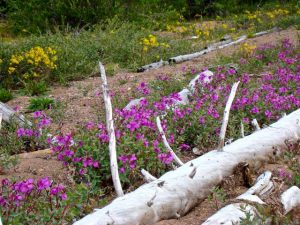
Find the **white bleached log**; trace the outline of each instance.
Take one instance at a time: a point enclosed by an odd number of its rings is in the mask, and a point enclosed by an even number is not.
[[[184,88],[183,90],[178,93],[178,94],[181,99],[181,100],[174,101],[176,102],[174,104],[175,106],[180,105],[185,105],[189,104],[189,96],[193,95],[192,94],[187,88]]]
[[[1,102],[0,103],[0,113],[2,113],[2,120],[8,123],[9,123],[11,119],[15,119],[15,120],[20,126],[29,125],[27,126],[32,126],[32,123],[30,121],[26,120],[24,116],[22,115],[18,115],[15,110],[12,109],[12,108],[5,104]]]
[[[110,162],[110,166],[113,183],[116,192],[118,196],[122,196],[124,195],[121,184],[119,176],[116,148],[116,139],[115,135],[113,118],[112,109],[111,99],[110,98],[105,69],[101,62],[99,62],[100,75],[101,75],[102,82],[103,96],[105,104],[106,116],[106,121],[107,131],[109,135],[109,142]]]
[[[137,69],[137,72],[144,72],[152,69],[156,69],[169,64],[169,62],[167,61],[160,60],[159,62],[155,62],[147,65],[145,65]]]
[[[209,70],[206,70],[202,72],[195,76],[190,82],[188,86],[192,93],[194,93],[196,89],[197,84],[200,82],[200,79],[203,75],[203,81],[201,82],[206,83],[210,83],[212,79],[213,75],[213,72]]]
[[[225,141],[225,139],[226,131],[229,119],[230,112],[231,106],[235,97],[236,92],[239,84],[239,80],[238,82],[234,83],[232,87],[231,91],[226,104],[223,117],[223,120],[220,132],[219,142],[218,149],[219,151],[223,150],[224,145]]]
[[[226,225],[239,224],[241,219],[246,218],[246,212],[250,213],[251,217],[256,216],[257,212],[256,208],[252,205],[246,203],[240,202],[242,203],[234,203],[226,206],[221,209],[206,220],[202,225]],[[259,198],[266,193],[265,190],[266,188],[271,187],[270,191],[273,190],[273,183],[271,180],[272,173],[269,171],[267,171],[260,176],[259,176],[254,186],[249,189],[244,193],[236,198],[238,200],[243,200],[249,202],[260,204],[266,204]]]
[[[218,42],[211,44],[201,51],[189,54],[177,56],[171,58],[167,61],[160,60],[162,61],[152,63],[141,67],[137,69],[137,72],[142,72],[147,71],[153,69],[159,68],[165,65],[169,65],[171,63],[178,63],[194,59],[208,53],[216,50],[219,49],[225,48],[232,45],[237,44],[247,39],[247,35],[242,35],[237,39],[233,41],[230,36],[225,37],[224,39]],[[253,37],[257,37],[265,35],[278,30],[278,28],[275,28],[265,31],[258,32],[254,34],[253,33]],[[188,39],[197,39],[198,37],[197,36],[193,36]]]
[[[159,117],[158,115],[156,118],[156,121],[157,127],[159,131],[162,138],[163,143],[166,148],[168,152],[170,152],[176,163],[180,166],[182,166],[184,164],[175,153],[170,146],[165,135],[165,133],[162,127],[160,118]]]
[[[300,190],[297,186],[293,186],[287,190],[283,193],[282,192],[281,199],[281,203],[283,204],[285,213],[286,214],[291,211],[291,210],[295,208],[300,207]]]
[[[213,76],[213,72],[209,70],[205,70],[194,77],[190,82],[187,88],[185,88],[179,92],[178,93],[179,97],[180,95],[181,100],[179,100],[175,101],[171,108],[176,108],[176,106],[180,105],[184,105],[189,104],[189,96],[190,96],[195,92],[197,84],[200,82],[200,77],[204,75],[202,83],[207,83],[211,82]],[[140,105],[141,101],[145,99],[145,97],[141,97],[141,98],[132,100],[123,108],[126,110],[130,110],[132,107]],[[168,109],[171,107],[167,107]]]
[[[131,100],[125,107],[124,109],[126,110],[130,110],[132,107],[140,105],[140,102],[145,99],[143,96],[142,98],[136,99]]]
[[[258,212],[254,206],[246,203],[235,203],[226,206],[210,217],[201,225],[225,225],[239,224],[240,220],[246,217],[246,212],[251,214],[252,219]],[[257,183],[246,192],[236,198],[236,199],[259,204],[264,205],[265,203],[259,198],[262,196],[268,196],[274,188],[274,184],[270,179],[272,175],[271,172],[267,171],[259,177]],[[294,209],[300,206],[300,190],[297,186],[293,186],[281,194],[281,202],[283,206],[285,215]]]
[[[201,51],[189,54],[183,55],[178,56],[170,58],[169,61],[169,63],[178,63],[191,60],[198,57],[208,53],[212,51],[212,49],[203,49],[205,50],[201,50]]]
[[[255,37],[262,36],[268,34],[272,32],[274,32],[280,30],[276,27],[273,28],[269,30],[258,32],[253,35]]]
[[[251,220],[257,213],[257,211],[255,207],[251,205],[244,203],[234,203],[222,208],[215,214],[206,220],[202,225],[228,225],[239,224],[240,219],[246,218],[246,214],[245,212],[249,213],[251,216]],[[244,210],[242,212],[241,208],[242,209]]]
[[[143,185],[134,191],[116,199],[110,204],[101,209],[86,216],[74,224],[77,225],[140,225],[138,224],[150,225],[164,219],[177,218],[185,214],[208,195],[213,187],[221,182],[223,178],[231,175],[238,164],[244,162],[257,165],[262,162],[272,158],[274,146],[281,149],[286,148],[285,140],[288,140],[292,143],[296,143],[300,134],[300,129],[299,125],[300,117],[300,108],[270,126],[236,141],[229,145],[225,146],[222,152],[214,150],[186,163],[174,171],[170,171],[154,181]]]
[[[257,131],[261,130],[261,129],[259,125],[257,120],[255,119],[254,118],[251,122],[251,124],[255,127],[255,131]]]
[[[171,63],[178,63],[194,59],[210,52],[230,46],[241,42],[247,39],[247,37],[248,36],[244,35],[235,40],[236,41],[228,40],[222,41],[218,43],[213,44],[209,46],[205,49],[201,50],[201,51],[189,54],[173,57],[168,60],[170,64]]]
[[[219,46],[218,45],[218,49],[222,49],[227,47],[233,45],[237,44],[247,39],[247,36],[245,35],[240,36],[237,40],[236,38],[236,40],[226,44]]]
[[[158,179],[152,175],[147,171],[143,169],[142,168],[141,172],[146,182],[149,182],[147,183],[154,181]]]

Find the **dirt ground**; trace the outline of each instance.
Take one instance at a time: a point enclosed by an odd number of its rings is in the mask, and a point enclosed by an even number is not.
[[[68,86],[58,86],[52,87],[48,95],[53,98],[61,102],[63,107],[63,116],[61,121],[61,125],[63,132],[68,132],[74,129],[75,125],[83,124],[89,121],[97,121],[97,117],[102,110],[104,114],[103,103],[101,97],[101,85],[99,76],[95,76],[84,80],[71,82]],[[214,60],[222,55],[230,55],[239,49],[239,45],[230,47],[206,54],[199,58],[193,60],[170,66],[166,66],[158,69],[140,73],[120,72],[113,76],[108,78],[110,89],[114,92],[126,93],[129,97],[131,92],[142,81],[147,82],[154,79],[159,75],[174,76],[179,77],[187,70],[194,69],[199,70],[204,67],[209,67]],[[39,151],[34,153],[22,154],[16,167],[0,174],[0,180],[5,177],[20,179],[32,177],[37,178],[45,176],[49,176],[64,183],[72,182],[68,176],[67,169],[50,154],[49,151]],[[204,221],[217,210],[209,200],[205,200],[187,215],[177,220],[173,220],[161,221],[155,225],[197,225]],[[254,44],[258,46],[265,43],[274,44],[278,43],[281,39],[289,38],[295,45],[298,41],[299,31],[293,28],[246,40],[247,43]],[[21,96],[12,100],[7,104],[12,107],[21,106],[21,113],[26,113],[26,108],[29,103],[29,97]],[[244,192],[247,188],[241,184],[237,184],[234,190],[225,187],[226,195],[233,198]],[[121,84],[121,80],[127,81]]]

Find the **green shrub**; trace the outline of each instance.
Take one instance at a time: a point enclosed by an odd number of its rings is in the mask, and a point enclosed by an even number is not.
[[[0,101],[5,103],[6,102],[7,102],[13,98],[13,97],[12,93],[8,90],[1,88],[0,89]]]
[[[32,111],[38,111],[48,109],[55,106],[55,104],[54,100],[46,97],[38,97],[36,98],[31,98],[30,101],[30,105],[28,107],[29,110]]]

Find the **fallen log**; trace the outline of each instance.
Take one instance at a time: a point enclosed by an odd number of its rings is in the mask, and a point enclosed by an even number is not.
[[[156,69],[161,67],[165,65],[169,65],[169,62],[167,61],[160,60],[159,62],[155,62],[147,65],[145,65],[137,69],[137,72],[144,72],[152,69]]]
[[[225,225],[240,224],[241,220],[246,218],[248,214],[252,220],[255,216],[259,216],[259,213],[256,207],[256,204],[263,205],[267,204],[261,200],[261,197],[268,198],[270,193],[274,188],[273,182],[270,180],[271,176],[271,172],[267,171],[259,177],[257,183],[245,193],[236,198],[236,200],[244,200],[244,202],[236,203],[231,204],[224,207],[214,214],[207,219],[202,225]],[[281,204],[285,215],[292,210],[300,206],[300,190],[297,186],[293,186],[284,192],[283,192],[280,198]],[[256,224],[260,224],[257,220]],[[265,224],[271,224],[271,220],[270,223]]]
[[[156,180],[143,185],[134,191],[116,199],[112,203],[101,209],[86,216],[73,224],[78,225],[140,225],[138,224],[150,225],[164,219],[178,218],[184,215],[209,194],[212,187],[220,183],[222,179],[232,174],[235,168],[242,162],[246,162],[253,166],[257,166],[273,157],[274,146],[281,149],[286,149],[286,139],[292,143],[297,142],[300,135],[300,108],[270,126],[236,141],[229,145],[224,146],[223,151],[213,150],[200,157],[190,161],[173,171],[168,172]]]
[[[256,184],[243,194],[237,197],[236,200],[243,200],[247,202],[235,203],[231,204],[224,207],[218,211],[206,220],[202,225],[227,225],[238,224],[243,219],[247,217],[245,212],[249,213],[253,217],[258,213],[253,203],[261,204],[265,204],[260,198],[263,194],[265,189],[268,188],[270,190],[270,184],[274,185],[271,180],[272,172],[268,171],[258,177]],[[249,202],[253,204],[245,203]],[[272,190],[273,185],[271,189]]]
[[[12,108],[5,104],[1,102],[0,103],[0,112],[2,115],[2,120],[8,123],[13,119],[21,126],[28,125],[28,126],[32,126],[32,123],[26,119],[23,115],[18,115],[15,110],[12,109]]]
[[[224,37],[221,41],[213,43],[209,45],[202,50],[201,51],[189,54],[177,56],[175,56],[171,58],[166,61],[161,60],[158,62],[156,62],[142,66],[136,70],[138,71],[136,72],[143,72],[148,71],[152,69],[156,69],[165,66],[163,65],[168,65],[172,63],[178,63],[186,61],[191,60],[198,57],[215,50],[224,48],[238,43],[243,41],[247,39],[247,35],[240,36],[237,40],[233,41],[231,37],[229,35]],[[275,28],[269,30],[258,32],[252,35],[252,37],[259,37],[278,30],[279,29],[275,27]],[[194,36],[189,39],[196,39],[199,37],[195,36]]]
[[[295,208],[300,207],[300,190],[297,186],[293,186],[290,188],[281,195],[281,202],[284,208],[284,214],[286,214],[288,213]]]

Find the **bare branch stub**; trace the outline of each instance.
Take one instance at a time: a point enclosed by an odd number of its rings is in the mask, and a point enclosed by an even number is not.
[[[112,106],[110,96],[108,90],[107,78],[106,77],[105,69],[101,62],[99,62],[100,75],[101,75],[102,82],[103,96],[105,105],[106,115],[106,123],[107,131],[109,135],[109,142],[110,162],[110,166],[112,177],[113,182],[115,190],[118,196],[122,196],[124,195],[121,184],[119,176],[116,148],[116,140],[114,128],[114,123],[113,119]]]
[[[238,82],[234,83],[232,87],[231,91],[226,104],[223,117],[222,127],[221,127],[219,143],[218,148],[219,151],[222,151],[224,146],[225,140],[226,131],[228,123],[229,118],[230,110],[232,104],[239,84],[239,80]]]

